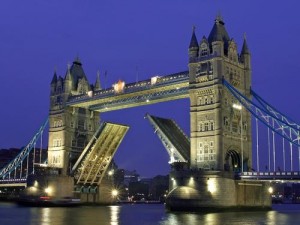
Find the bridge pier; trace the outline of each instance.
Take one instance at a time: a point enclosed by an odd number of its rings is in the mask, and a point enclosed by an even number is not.
[[[186,170],[180,171],[172,171],[170,174],[170,184],[169,189],[170,191],[166,201],[166,205],[169,210],[180,211],[190,210],[201,211],[224,211],[231,210],[235,211],[244,210],[267,210],[271,208],[271,197],[268,191],[268,183],[260,181],[246,181],[237,179],[234,174],[230,172],[216,171]]]
[[[109,205],[112,204],[117,200],[117,196],[113,196],[112,193],[113,188],[114,190],[114,186],[112,182],[109,178],[103,178],[101,182],[101,185],[97,186],[75,186],[75,192],[74,196],[80,199],[81,203],[86,204]]]
[[[71,177],[66,175],[52,174],[39,174],[37,175],[30,175],[27,180],[27,186],[25,194],[28,195],[44,196],[48,196],[53,198],[56,199],[60,199],[66,197],[73,197],[74,179]]]

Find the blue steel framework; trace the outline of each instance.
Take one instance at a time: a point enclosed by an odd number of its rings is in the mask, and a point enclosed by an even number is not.
[[[46,120],[39,129],[31,140],[21,151],[16,157],[3,168],[0,171],[0,182],[3,183],[11,181],[17,183],[26,181],[27,176],[34,173],[34,165],[31,167],[29,167],[29,156],[31,151],[35,150],[36,144],[40,137],[41,138],[46,127],[48,123],[48,119],[46,119]],[[23,171],[23,163],[27,163],[26,170],[27,171]],[[34,157],[32,164],[36,162]],[[29,171],[29,168],[32,168],[32,171]],[[18,175],[17,173],[18,170]]]

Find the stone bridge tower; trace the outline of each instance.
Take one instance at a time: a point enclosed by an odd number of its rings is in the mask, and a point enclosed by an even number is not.
[[[72,95],[84,95],[91,94],[93,90],[98,90],[101,88],[99,79],[99,75],[94,86],[89,84],[81,63],[77,56],[72,65],[68,67],[67,71],[64,77],[58,76],[55,71],[51,84],[50,102],[49,123],[48,159],[48,165],[56,168],[60,168],[62,175],[68,175],[70,170],[70,169],[99,126],[99,112],[94,112],[84,108],[75,108],[67,106],[66,103]]]
[[[194,28],[189,48],[190,100],[191,134],[191,160],[190,164],[191,168],[199,168],[204,170],[233,171],[241,171],[243,165],[243,171],[247,171],[251,166],[252,152],[251,139],[251,120],[250,113],[244,108],[236,109],[236,105],[240,106],[238,102],[226,89],[222,84],[223,77],[242,93],[250,99],[251,74],[250,53],[245,38],[240,54],[236,43],[228,34],[225,28],[225,24],[220,16],[217,17],[208,38],[204,36],[198,43]]]
[[[262,181],[249,181],[240,179],[236,172],[246,171],[251,168],[252,151],[251,122],[250,113],[244,109],[222,84],[223,78],[248,98],[250,98],[251,75],[250,54],[245,38],[240,54],[238,51],[236,42],[230,38],[226,30],[222,18],[218,16],[208,37],[203,37],[198,44],[194,29],[189,48],[190,104],[191,136],[190,170],[174,169],[170,173],[170,179],[169,194],[166,200],[166,206],[172,210],[199,210],[213,211],[251,209],[270,209],[271,199],[268,192],[269,184]]]

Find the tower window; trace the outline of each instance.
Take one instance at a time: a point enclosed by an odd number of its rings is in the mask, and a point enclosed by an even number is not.
[[[207,122],[205,122],[205,125],[204,130],[207,131],[209,130],[209,123]]]
[[[214,122],[212,120],[210,123],[210,130],[214,130]]]
[[[205,48],[201,49],[201,56],[207,56],[208,54],[208,50],[205,46]]]
[[[208,99],[209,98],[205,97],[205,105],[209,104],[208,103]]]

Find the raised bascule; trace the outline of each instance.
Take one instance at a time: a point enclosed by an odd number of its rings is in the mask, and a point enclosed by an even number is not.
[[[45,169],[41,168],[42,176],[29,170],[27,165],[26,176],[19,169],[28,158],[36,140],[44,130],[44,124],[30,143],[14,161],[0,171],[3,185],[13,179],[15,183],[23,183],[27,180],[27,186],[34,185],[34,181],[38,181],[43,189],[51,186],[53,195],[60,197],[74,193],[84,201],[101,203],[109,201],[109,182],[105,175],[111,160],[129,128],[125,125],[102,122],[99,115],[104,112],[186,98],[190,98],[190,137],[184,134],[175,121],[146,114],[147,118],[169,154],[171,167],[169,191],[166,202],[170,210],[214,210],[251,208],[260,209],[267,209],[271,207],[270,184],[267,180],[280,178],[284,180],[300,179],[300,175],[293,167],[292,144],[299,148],[300,126],[276,110],[251,89],[251,56],[245,36],[240,53],[235,41],[228,34],[221,16],[217,16],[210,34],[198,42],[194,28],[188,51],[189,55],[188,70],[165,76],[156,76],[146,80],[127,84],[123,81],[119,81],[110,88],[101,88],[99,73],[94,85],[90,85],[78,56],[62,78],[55,73],[51,82],[49,124],[48,158]],[[274,134],[278,135],[290,143],[291,155],[290,172],[284,167],[284,171],[276,172],[275,146],[268,152],[269,156],[268,171],[260,172],[259,166],[258,135],[258,120],[264,125],[272,136],[274,145]],[[253,145],[251,116],[256,122],[256,168],[253,173],[252,154],[255,150]]]

